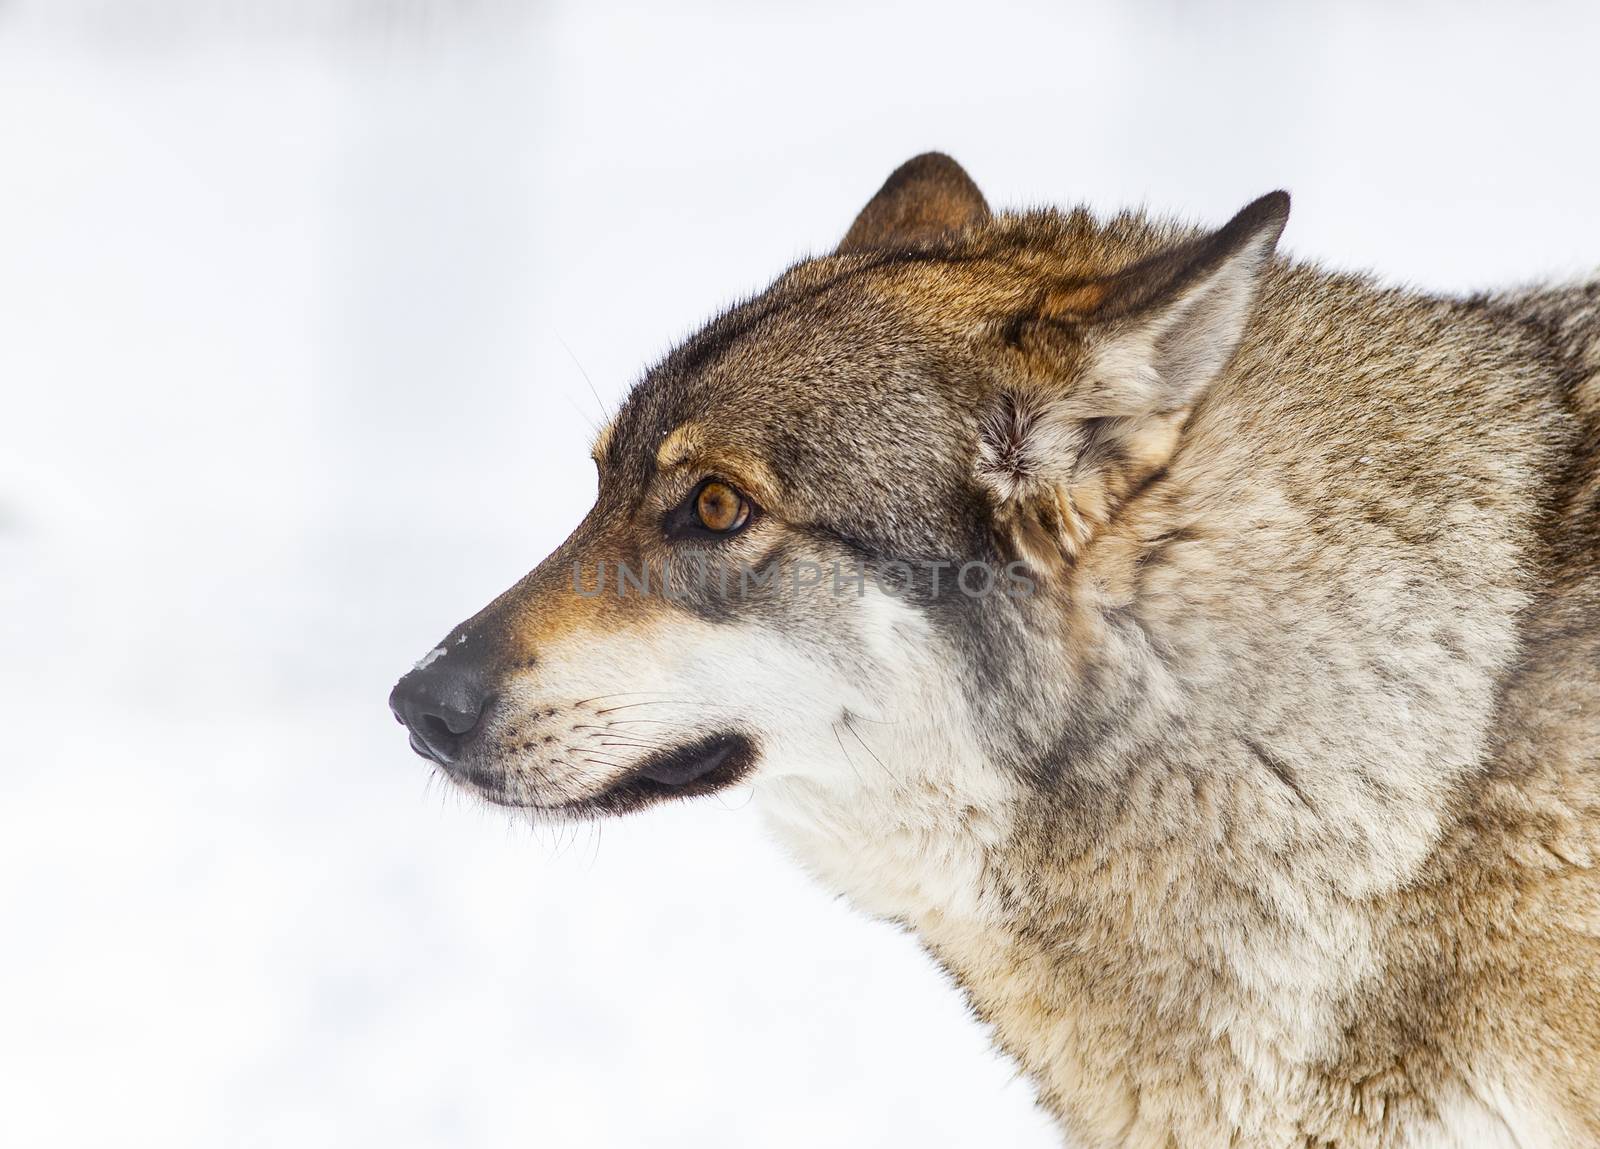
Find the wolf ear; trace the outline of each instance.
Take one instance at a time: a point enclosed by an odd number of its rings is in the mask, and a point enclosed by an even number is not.
[[[977,473],[996,499],[1003,529],[1009,527],[1023,557],[1040,568],[1073,556],[1131,493],[1162,471],[1175,449],[1184,419],[1236,352],[1251,311],[1261,271],[1270,259],[1287,220],[1290,197],[1280,190],[1255,200],[1219,230],[1143,260],[1106,279],[1059,284],[1045,291],[1036,309],[1007,322],[1008,340],[1027,357],[1029,384],[1006,391],[981,421]]]
[[[1102,283],[1088,318],[1094,329],[1088,343],[1091,353],[1079,402],[1094,405],[1096,417],[1166,412],[1192,406],[1236,351],[1254,300],[1259,274],[1272,255],[1287,220],[1290,203],[1287,193],[1278,190],[1254,201],[1214,233],[1142,261]]]
[[[930,152],[916,156],[895,170],[858,216],[836,250],[836,255],[914,246],[989,219],[991,212],[979,189],[958,163],[944,153]]]

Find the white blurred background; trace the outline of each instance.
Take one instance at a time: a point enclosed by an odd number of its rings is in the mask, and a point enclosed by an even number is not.
[[[739,795],[551,841],[432,786],[384,707],[389,685],[439,636],[534,564],[578,520],[592,494],[588,436],[645,365],[714,309],[835,240],[892,166],[928,147],[952,151],[998,205],[1085,201],[1105,209],[1138,203],[1215,222],[1277,185],[1295,193],[1287,250],[1435,289],[1468,290],[1600,265],[1593,4],[1201,4],[516,3],[452,0],[0,0],[0,1071],[0,1143],[9,1146],[1052,1146],[1032,1099],[913,941],[830,900],[766,843]]]

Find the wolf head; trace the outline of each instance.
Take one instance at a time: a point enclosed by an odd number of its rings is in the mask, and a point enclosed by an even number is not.
[[[718,317],[647,374],[594,445],[598,500],[574,533],[529,575],[447,636],[395,688],[390,702],[417,751],[488,801],[558,816],[615,813],[748,781],[761,791],[847,803],[873,787],[978,812],[998,776],[1039,771],[1094,687],[1094,662],[1071,642],[1076,570],[1090,549],[1120,545],[1132,507],[1155,496],[1188,417],[1233,353],[1289,210],[1286,194],[1265,195],[1213,233],[1161,227],[1130,216],[1099,225],[1085,212],[996,217],[965,172],[946,156],[928,153],[901,166],[860,214],[835,252],[794,265],[765,292]]]

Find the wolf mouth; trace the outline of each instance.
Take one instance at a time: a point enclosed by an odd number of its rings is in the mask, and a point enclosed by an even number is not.
[[[537,808],[564,813],[615,815],[630,812],[659,802],[708,794],[734,784],[752,768],[758,756],[755,742],[742,732],[726,731],[709,735],[682,746],[653,753],[629,774],[594,796],[554,805]]]

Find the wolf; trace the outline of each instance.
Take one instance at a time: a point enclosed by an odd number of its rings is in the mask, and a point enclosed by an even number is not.
[[[1449,299],[1394,289],[1277,254],[1291,201],[1274,191],[1212,230],[1129,212],[1101,220],[1085,209],[995,213],[961,166],[933,152],[897,168],[831,252],[793,265],[766,290],[721,314],[645,374],[593,445],[599,492],[590,514],[540,566],[441,641],[390,696],[414,748],[475,796],[549,820],[596,818],[744,785],[780,842],[829,889],[913,933],[1028,1078],[1068,1144],[1087,1147],[1580,1147],[1600,1144],[1600,281]]]

